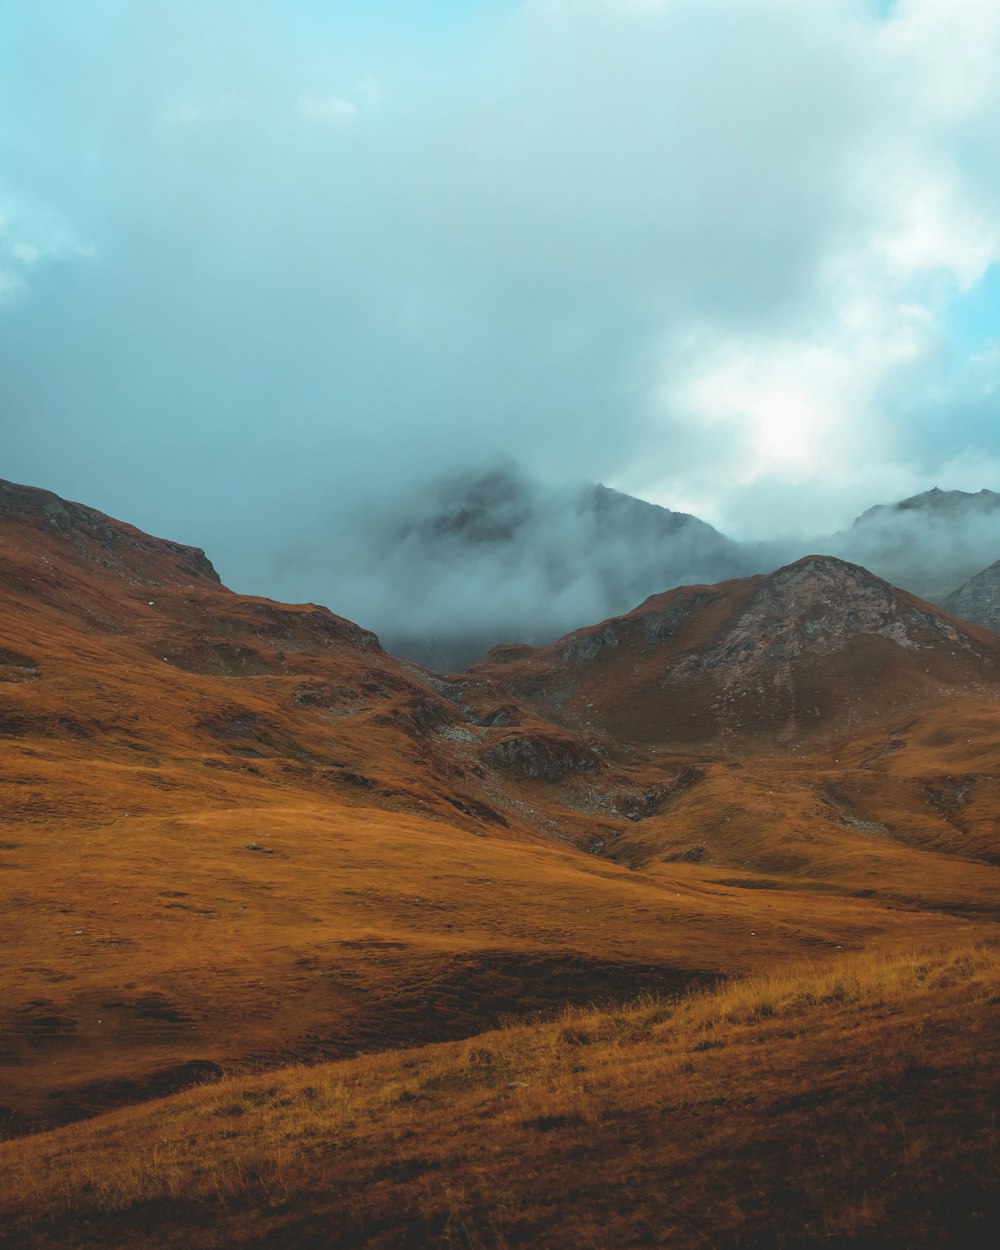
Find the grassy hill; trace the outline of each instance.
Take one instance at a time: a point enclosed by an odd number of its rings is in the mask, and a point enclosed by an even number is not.
[[[807,1247],[982,1248],[992,1245],[1000,1210],[996,1072],[1000,1054],[1000,950],[982,946],[854,957],[736,981],[710,992],[565,1012],[550,1022],[517,1024],[464,1041],[227,1081],[1,1147],[6,1246],[26,1247],[379,1247],[462,1247],[497,1250],[513,1247]]]

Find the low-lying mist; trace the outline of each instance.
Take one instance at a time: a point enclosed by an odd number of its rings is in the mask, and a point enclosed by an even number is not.
[[[831,554],[855,562],[924,597],[939,599],[1000,556],[1000,495],[932,492],[902,504],[875,506],[844,531],[832,536],[761,543],[733,541],[703,521],[591,483],[549,485],[506,463],[434,479],[386,504],[358,505],[284,550],[271,578],[272,592],[288,599],[317,601],[377,632],[388,650],[445,672],[465,667],[497,643],[517,641],[540,645],[571,630],[629,610],[650,595],[684,584],[707,583],[769,571],[808,553]]]

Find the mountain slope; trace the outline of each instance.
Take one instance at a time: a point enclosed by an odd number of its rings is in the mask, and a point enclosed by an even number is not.
[[[747,885],[746,869],[767,875],[772,889],[803,879],[910,901],[924,895],[933,858],[936,872],[974,861],[1000,863],[996,816],[1000,801],[1000,652],[996,638],[839,560],[813,556],[770,575],[707,587],[688,587],[655,596],[630,614],[575,633],[543,649],[499,648],[465,675],[466,696],[475,706],[518,705],[603,743],[611,759],[646,780],[645,804],[631,807],[607,795],[632,822],[626,830],[608,830],[603,852],[634,865],[688,861],[716,871],[715,880]],[[510,751],[531,747],[532,730],[514,725],[506,731]],[[962,909],[965,885],[938,905]]]
[[[500,648],[470,670],[470,677],[493,679],[515,695],[531,699],[566,725],[600,729],[620,740],[688,748],[707,743],[739,742],[744,749],[781,746],[795,748],[876,726],[888,733],[911,706],[948,699],[954,690],[1000,692],[1000,642],[988,632],[959,621],[860,568],[831,557],[810,556],[772,574],[711,586],[683,587],[649,599],[631,613],[580,631],[537,651]]]
[[[649,988],[670,989],[815,947],[860,943],[874,929],[902,939],[915,931],[912,919],[866,900],[820,900],[793,888],[782,901],[781,922],[751,951],[743,939],[758,900],[738,887],[701,890],[696,865],[667,865],[640,875],[609,857],[648,792],[646,776],[607,758],[607,747],[526,711],[520,719],[533,744],[512,768],[506,744],[516,712],[493,708],[483,717],[464,701],[463,688],[387,656],[370,632],[313,605],[285,605],[234,594],[219,584],[205,556],[34,489],[5,485],[0,493],[0,852],[5,960],[0,976],[0,1116],[12,1131],[69,1120],[174,1089],[201,1075],[467,1034],[510,1012]],[[938,933],[963,928],[946,917],[927,921]],[[953,872],[941,889],[965,893]]]
[[[232,1081],[0,1149],[7,1182],[0,1203],[10,1250],[49,1247],[327,1247],[332,1250],[474,1247],[478,1250],[574,1246],[735,1250],[825,1246],[848,1250],[985,1250],[993,1245],[1000,1204],[995,1121],[1000,1035],[1000,958],[995,948],[858,958],[735,982],[709,994],[566,1013],[552,1022],[510,1027],[459,1043]]]
[[[955,615],[988,629],[992,632],[1000,634],[1000,559],[974,576],[943,599],[940,605]]]

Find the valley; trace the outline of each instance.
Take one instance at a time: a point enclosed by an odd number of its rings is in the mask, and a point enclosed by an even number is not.
[[[385,653],[374,634],[315,605],[284,605],[227,591],[205,556],[39,490],[0,483],[0,872],[4,958],[0,970],[0,1125],[7,1239],[12,1246],[432,1246],[595,1245],[968,1246],[996,1214],[997,948],[1000,920],[1000,638],[832,556],[808,557],[771,574],[657,594],[632,611],[538,648],[502,644],[464,672],[442,675]],[[777,1225],[777,1177],[805,1167],[805,1203]],[[935,1208],[920,1202],[929,1177],[945,1196]]]

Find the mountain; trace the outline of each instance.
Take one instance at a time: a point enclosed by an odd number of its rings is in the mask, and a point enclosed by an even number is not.
[[[3,483],[0,491],[0,880],[13,888],[5,900],[7,959],[0,973],[0,1121],[19,1133],[171,1091],[202,1075],[468,1034],[509,1012],[657,987],[671,990],[747,964],[725,935],[733,891],[672,906],[676,875],[637,877],[615,845],[645,802],[651,780],[590,733],[576,733],[526,709],[472,708],[463,682],[445,679],[387,654],[373,633],[319,606],[283,604],[229,591],[202,551],[162,539],[43,490]],[[817,923],[815,902],[804,896],[787,907],[790,925],[842,935],[873,920],[837,911]],[[527,753],[507,745],[513,719],[531,739]],[[759,955],[780,958],[781,944],[765,944]]]
[[[997,561],[968,580],[941,601],[942,606],[957,616],[1000,634],[1000,561]]]
[[[235,594],[222,586],[206,556],[40,490],[3,483],[0,491],[0,880],[14,889],[5,899],[5,964],[0,976],[0,1122],[19,1132],[179,1088],[201,1075],[471,1032],[511,1009],[658,984],[678,984],[713,974],[712,955],[682,953],[672,918],[630,936],[613,878],[628,871],[571,851],[590,831],[581,812],[548,809],[479,759],[490,730],[467,723],[446,682],[385,654],[374,634],[316,605],[289,605]],[[580,916],[598,908],[623,936],[611,952]],[[652,902],[663,890],[652,883],[638,892]]]
[[[1000,494],[985,489],[975,493],[934,489],[898,502],[872,507],[856,519],[850,528],[820,543],[819,549],[866,566],[887,579],[933,601],[942,601],[953,588],[995,559],[1000,546]]]
[[[449,474],[384,503],[314,527],[280,557],[270,581],[275,593],[329,601],[376,630],[390,651],[440,671],[455,672],[478,659],[497,643],[546,644],[585,623],[625,613],[651,595],[679,585],[708,584],[774,570],[813,551],[860,564],[893,583],[935,601],[994,559],[1000,547],[1000,494],[932,490],[903,501],[872,507],[843,532],[802,540],[737,542],[695,517],[670,510],[604,487],[585,483],[555,485],[532,479],[510,462],[494,468]]]
[[[544,648],[498,647],[464,675],[466,698],[485,717],[499,707],[509,726],[493,757],[503,752],[512,768],[543,770],[546,747],[519,708],[599,745],[614,765],[643,780],[646,791],[616,794],[592,772],[591,808],[618,811],[632,824],[602,833],[602,853],[636,866],[685,860],[853,883],[913,899],[923,890],[897,856],[904,846],[1000,862],[995,830],[1000,788],[994,757],[1000,689],[1000,639],[833,557],[808,557],[774,573],[712,586],[683,587],[651,598],[631,613],[576,632]],[[848,829],[866,841],[860,859],[845,848]]]
[[[985,489],[972,493],[954,490],[945,492],[938,488],[934,488],[893,504],[873,506],[854,521],[853,528],[860,529],[873,526],[904,513],[914,513],[923,517],[955,519],[964,516],[997,512],[1000,508],[1000,494]]]
[[[887,730],[913,707],[949,699],[955,690],[976,691],[986,683],[1000,691],[1000,640],[977,627],[964,624],[861,568],[832,557],[809,556],[772,574],[710,586],[686,586],[652,597],[630,613],[573,633],[541,650],[499,648],[471,671],[495,681],[514,696],[526,698],[565,725],[602,729],[620,741],[692,747],[708,743],[738,742],[743,750],[782,745],[796,748],[877,725]]]

